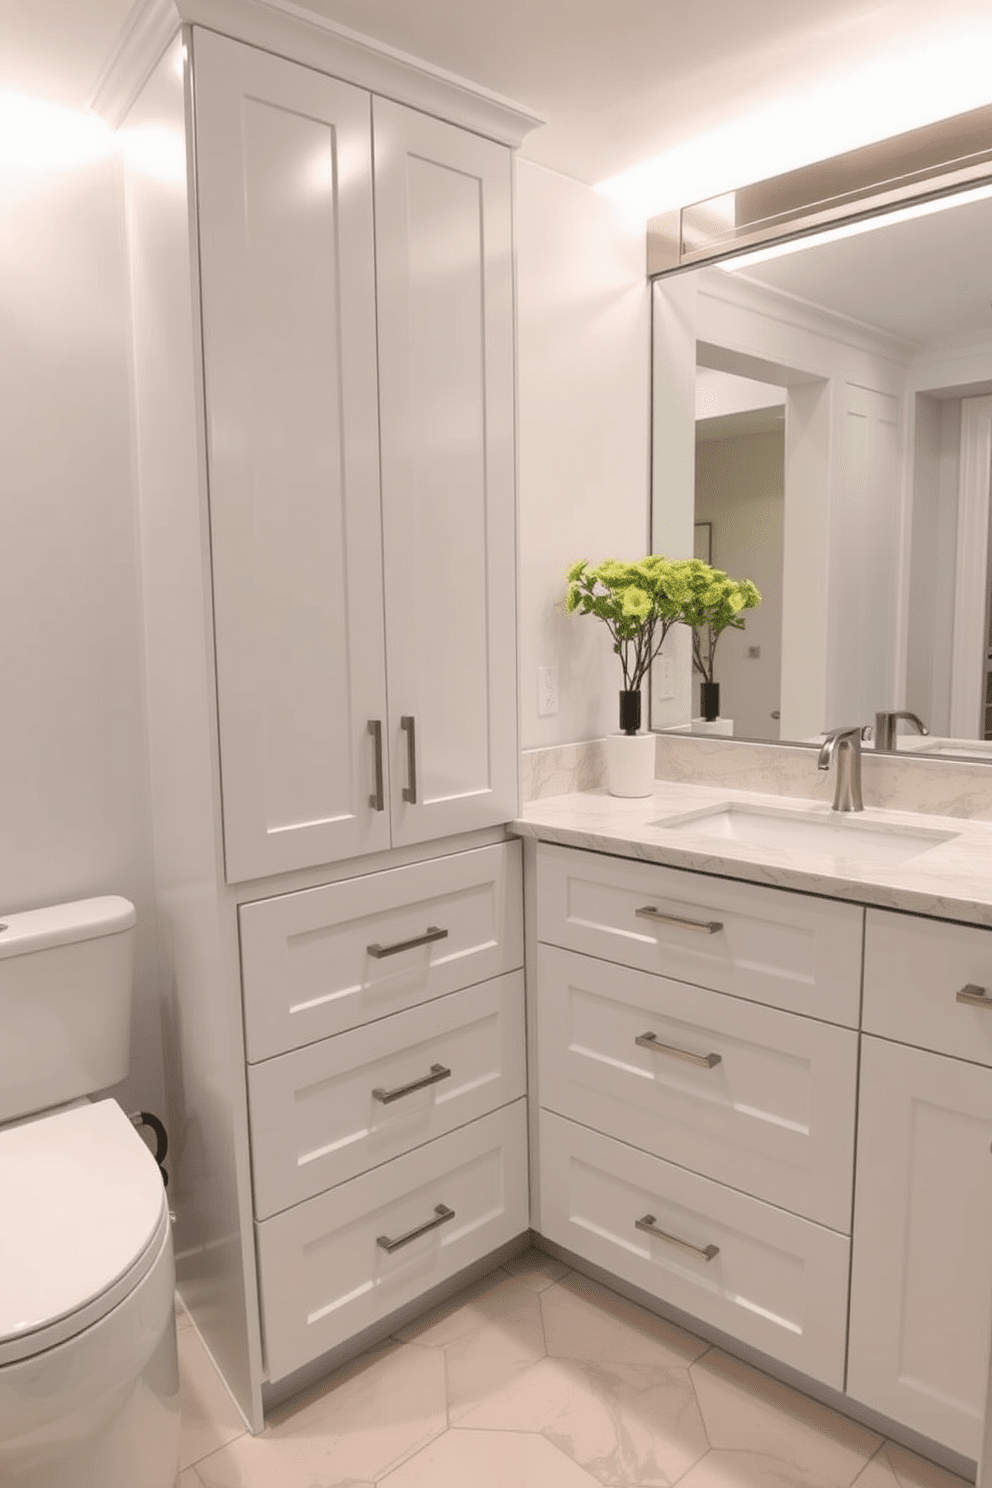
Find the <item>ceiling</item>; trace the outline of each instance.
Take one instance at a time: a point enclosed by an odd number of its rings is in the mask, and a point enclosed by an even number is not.
[[[527,106],[549,121],[526,140],[522,154],[538,163],[591,184],[710,135],[717,146],[746,114],[765,117],[767,165],[750,150],[747,179],[781,169],[784,146],[795,164],[821,155],[804,146],[804,124],[830,127],[839,150],[992,99],[992,82],[965,76],[968,56],[989,56],[976,41],[992,42],[992,7],[983,0],[829,0],[638,0],[295,0],[303,8],[413,54]],[[132,8],[132,0],[4,0],[0,13],[0,88],[83,108]],[[955,76],[945,77],[948,40],[960,43]],[[797,128],[783,130],[776,109],[788,108]],[[956,106],[940,100],[940,84],[954,85]],[[915,86],[913,68],[926,65],[929,87]]]

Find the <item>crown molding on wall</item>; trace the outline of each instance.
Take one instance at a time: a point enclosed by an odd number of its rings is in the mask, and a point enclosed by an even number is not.
[[[89,108],[100,116],[114,129],[121,124],[143,85],[181,26],[183,19],[172,0],[136,0],[101,71],[88,101]]]
[[[90,98],[90,106],[116,128],[180,25],[191,22],[364,87],[373,92],[457,124],[515,148],[543,119],[512,101],[420,59],[382,44],[330,21],[290,0],[137,0]]]

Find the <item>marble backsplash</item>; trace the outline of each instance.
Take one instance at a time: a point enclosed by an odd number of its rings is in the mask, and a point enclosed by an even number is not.
[[[817,770],[815,748],[699,738],[676,734],[658,734],[656,776],[661,779],[760,792],[764,794],[828,801],[833,797],[833,773]],[[863,752],[863,792],[866,805],[929,814],[992,821],[992,765],[876,753],[867,747]],[[600,788],[607,784],[604,741],[597,740],[521,752],[521,801]]]

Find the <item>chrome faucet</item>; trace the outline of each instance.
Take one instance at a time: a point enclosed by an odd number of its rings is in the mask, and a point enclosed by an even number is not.
[[[875,713],[874,737],[873,741],[875,750],[892,751],[897,750],[897,722],[901,719],[910,722],[921,735],[927,736],[929,731],[917,715],[909,711],[894,711]]]
[[[862,726],[856,725],[836,728],[827,733],[819,754],[817,768],[825,772],[836,757],[836,779],[832,810],[846,812],[863,810],[861,779],[861,748]]]

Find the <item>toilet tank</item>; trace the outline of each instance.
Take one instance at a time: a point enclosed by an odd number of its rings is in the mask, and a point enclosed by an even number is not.
[[[137,918],[132,903],[121,897],[107,896],[0,916],[0,1123],[109,1088],[124,1078],[129,1064],[134,924]]]

